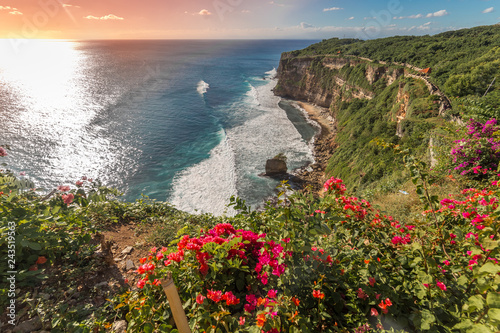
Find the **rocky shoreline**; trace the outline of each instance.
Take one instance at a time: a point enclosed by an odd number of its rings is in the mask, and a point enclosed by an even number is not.
[[[306,112],[309,119],[317,123],[320,127],[319,133],[315,136],[313,146],[314,163],[294,171],[294,176],[300,180],[302,184],[302,192],[307,193],[318,194],[322,193],[323,185],[326,180],[325,171],[329,160],[335,148],[335,122],[328,109],[309,103],[301,101],[296,101],[297,105]]]

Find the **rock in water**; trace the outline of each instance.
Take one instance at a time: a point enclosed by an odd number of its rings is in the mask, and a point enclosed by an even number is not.
[[[281,159],[273,158],[274,159],[269,159],[267,160],[265,169],[266,171],[266,175],[269,176],[283,175],[287,173],[287,165],[285,161]]]

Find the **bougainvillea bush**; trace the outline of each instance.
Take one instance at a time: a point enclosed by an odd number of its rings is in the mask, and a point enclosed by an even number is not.
[[[496,171],[500,160],[500,147],[499,132],[500,128],[497,123],[496,119],[493,118],[483,123],[470,119],[467,124],[463,138],[454,142],[455,144],[451,151],[451,155],[453,160],[454,169],[462,175],[466,175],[471,178],[479,179],[484,178],[489,171]]]
[[[436,202],[420,216],[404,222],[396,220],[375,210],[369,202],[350,195],[340,179],[333,178],[325,183],[325,196],[319,199],[302,195],[285,198],[280,206],[268,207],[263,213],[244,211],[229,223],[222,223],[209,230],[199,230],[194,234],[183,234],[182,229],[177,241],[168,247],[152,249],[149,256],[142,259],[137,271],[141,277],[134,291],[123,294],[116,306],[126,310],[130,331],[169,331],[173,324],[167,302],[159,282],[171,273],[179,290],[192,330],[198,332],[361,332],[391,330],[447,332],[452,331],[477,332],[497,332],[500,326],[500,281],[498,208],[500,191],[497,180],[485,189],[469,189]],[[417,182],[427,181],[418,172],[414,172]]]

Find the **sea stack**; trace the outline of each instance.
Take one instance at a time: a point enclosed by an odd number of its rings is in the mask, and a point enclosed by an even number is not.
[[[267,159],[265,170],[266,170],[266,176],[276,176],[283,175],[287,173],[287,165],[285,160],[278,158]]]

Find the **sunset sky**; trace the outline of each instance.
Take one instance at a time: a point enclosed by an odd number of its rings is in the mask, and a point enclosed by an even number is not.
[[[134,39],[225,38],[292,38],[315,39],[338,37],[376,38],[391,35],[411,35],[433,34],[443,31],[480,25],[490,25],[500,22],[500,0],[358,0],[204,0],[61,0],[0,0],[0,38],[52,38],[75,39]]]

